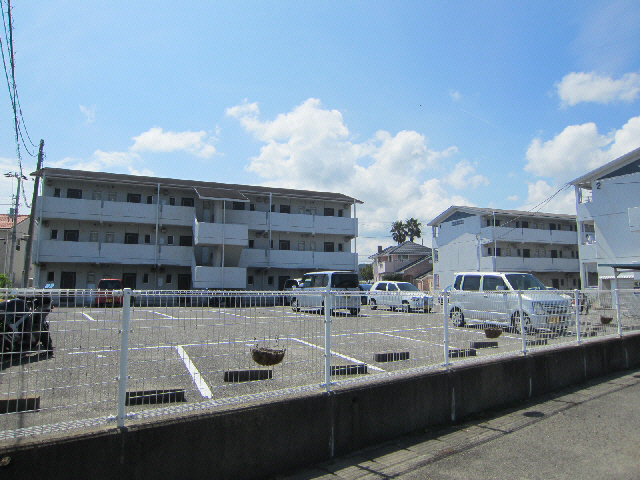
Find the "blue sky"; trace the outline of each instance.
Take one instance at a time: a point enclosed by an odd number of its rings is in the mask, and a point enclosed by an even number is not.
[[[640,5],[637,1],[489,2],[462,1],[334,2],[95,1],[12,2],[16,81],[25,125],[33,144],[45,139],[45,166],[340,192],[364,201],[357,209],[361,231],[356,246],[363,262],[380,245],[392,245],[389,231],[392,221],[416,216],[425,225],[452,204],[527,210],[537,207],[573,179],[640,146]],[[12,110],[7,86],[0,100],[0,164],[8,173],[18,170]],[[541,207],[542,211],[575,213],[573,191],[566,188]],[[2,176],[0,180],[0,211],[8,211],[15,182]],[[37,160],[21,147],[23,170],[30,174]],[[430,232],[424,228],[424,243],[430,245]],[[27,185],[26,199],[31,201],[31,180]],[[31,153],[38,151],[25,140]]]

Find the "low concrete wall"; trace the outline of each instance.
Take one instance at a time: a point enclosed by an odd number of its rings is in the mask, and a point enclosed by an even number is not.
[[[468,415],[556,390],[600,376],[640,365],[640,333],[579,345],[565,346],[515,357],[495,359],[463,365],[453,365],[451,369],[376,381],[335,389],[331,394],[319,393],[147,424],[131,426],[123,430],[107,429],[44,441],[28,440],[22,444],[2,451],[0,457],[11,457],[10,465],[0,468],[0,475],[15,478],[139,479],[144,478],[264,478],[317,463],[424,428],[449,424]]]

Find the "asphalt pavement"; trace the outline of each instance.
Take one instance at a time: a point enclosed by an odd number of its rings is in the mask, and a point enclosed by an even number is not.
[[[423,431],[333,460],[293,474],[276,476],[276,480],[409,479],[598,479],[640,479],[640,368],[598,379],[551,394],[545,395],[507,409],[485,412],[452,427]]]

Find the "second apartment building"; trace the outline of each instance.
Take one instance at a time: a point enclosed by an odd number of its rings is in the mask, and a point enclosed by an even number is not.
[[[287,278],[297,278],[309,270],[358,270],[355,245],[358,229],[356,206],[360,201],[339,193],[285,189],[49,168],[34,173],[42,177],[42,191],[37,200],[36,217],[39,223],[37,239],[34,245],[35,286],[54,283],[57,288],[94,288],[100,278],[121,278],[125,286],[136,289],[227,289],[278,290]]]
[[[452,283],[456,271],[491,271],[532,273],[547,286],[563,290],[580,288],[578,241],[576,216],[548,213],[493,209],[462,206],[452,206],[429,223],[433,233],[432,245],[433,253],[434,289],[443,289]]]

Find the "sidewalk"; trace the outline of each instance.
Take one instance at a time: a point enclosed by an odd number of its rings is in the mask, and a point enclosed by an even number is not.
[[[290,476],[277,476],[276,480],[404,479],[562,479],[640,479],[640,369],[633,369],[537,398],[510,409],[486,413],[459,425],[405,437],[318,465]]]

